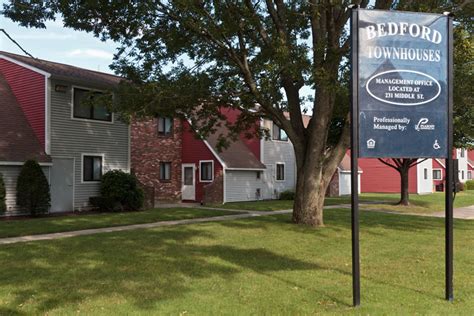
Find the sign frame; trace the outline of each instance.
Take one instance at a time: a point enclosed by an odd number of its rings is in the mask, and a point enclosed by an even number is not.
[[[359,11],[364,9],[359,9],[357,5],[350,5],[350,33],[351,49],[350,58],[351,80],[350,84],[351,90],[351,105],[350,109],[351,125],[351,225],[352,259],[352,272],[353,306],[359,306],[361,301],[360,268],[360,255],[359,238],[360,230],[359,223],[358,164],[360,144],[359,105]],[[445,299],[452,302],[454,298],[453,289],[453,221],[454,169],[454,165],[452,156],[453,144],[453,14],[445,11],[442,15],[446,16],[447,30],[447,104],[446,153],[447,151],[446,164],[445,197]]]

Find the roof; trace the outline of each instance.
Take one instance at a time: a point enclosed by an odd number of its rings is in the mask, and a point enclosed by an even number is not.
[[[261,163],[248,147],[239,139],[230,143],[229,147],[219,152],[217,147],[219,135],[224,135],[224,136],[228,134],[228,130],[224,123],[222,125],[216,128],[216,132],[208,136],[206,140],[211,147],[218,156],[224,163],[228,169],[265,169],[265,165]]]
[[[470,159],[467,160],[468,164],[472,167],[470,168],[474,168],[474,161]]]
[[[350,156],[346,153],[343,158],[338,167],[342,172],[350,172],[351,170],[351,161]],[[358,172],[361,173],[362,171],[362,170],[359,165],[358,168]]]
[[[8,113],[8,119],[4,119],[0,125],[0,161],[13,162],[23,162],[29,159],[34,159],[40,162],[51,162],[50,157],[46,155],[41,144],[35,135],[7,82],[3,75],[0,72],[0,113]]]
[[[86,69],[64,64],[30,57],[11,53],[3,51],[0,51],[0,56],[4,56],[16,61],[38,69],[42,71],[50,74],[53,78],[61,80],[72,80],[83,84],[106,87],[111,87],[117,85],[124,78],[110,74]]]

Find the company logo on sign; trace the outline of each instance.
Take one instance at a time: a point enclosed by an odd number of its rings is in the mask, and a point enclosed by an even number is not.
[[[433,124],[428,124],[429,120],[428,118],[421,118],[417,124],[415,126],[415,130],[420,131],[433,130],[435,129],[435,125]]]

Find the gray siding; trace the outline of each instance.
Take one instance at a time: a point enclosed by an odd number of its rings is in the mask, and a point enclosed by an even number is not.
[[[16,189],[17,179],[21,169],[21,166],[8,166],[0,165],[0,172],[3,176],[3,179],[5,183],[6,191],[6,199],[7,211],[14,211],[17,209],[16,202]],[[49,183],[49,167],[41,167],[44,173]]]
[[[294,151],[292,143],[289,141],[285,141],[263,140],[263,147],[262,151],[263,157],[262,161],[266,166],[267,168],[264,173],[265,181],[266,185],[263,194],[263,199],[273,199],[278,198],[279,193],[286,190],[294,190],[296,182],[296,168]],[[285,181],[276,181],[276,163],[285,163]],[[269,129],[271,132],[272,125],[272,121],[264,120],[264,127]]]
[[[117,120],[117,116],[115,114],[113,123],[89,120],[82,120],[72,119],[72,88],[74,85],[69,82],[60,82],[52,80],[51,83],[51,157],[66,157],[75,159],[74,202],[75,210],[89,205],[89,197],[99,195],[99,183],[82,183],[82,154],[95,154],[104,156],[103,165],[103,172],[114,169],[121,169],[129,172],[129,126],[126,124]],[[66,93],[55,92],[55,84],[59,84],[69,86]],[[84,88],[95,88],[93,87],[81,87]]]
[[[263,176],[261,173],[261,178],[257,179],[256,171],[235,171],[228,170],[226,173],[226,177],[225,181],[226,187],[226,202],[251,201],[258,200],[258,197],[256,193],[257,189],[260,189],[261,193],[260,199],[264,198],[262,195],[264,187]]]

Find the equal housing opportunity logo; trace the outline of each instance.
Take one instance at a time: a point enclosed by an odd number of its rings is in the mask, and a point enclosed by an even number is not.
[[[433,124],[427,124],[429,123],[429,119],[427,118],[421,118],[417,124],[415,126],[415,130],[418,131],[424,131],[435,130],[435,125]]]

